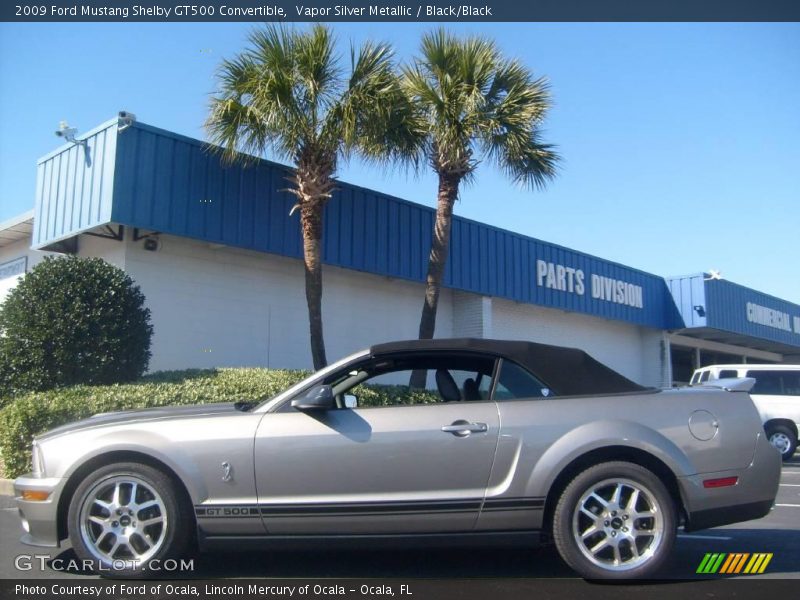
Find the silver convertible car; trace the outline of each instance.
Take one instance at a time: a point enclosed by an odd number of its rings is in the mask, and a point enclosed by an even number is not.
[[[670,553],[678,527],[695,530],[762,517],[771,510],[778,488],[781,457],[765,438],[758,414],[747,392],[753,380],[724,380],[725,388],[650,389],[637,385],[578,350],[517,341],[454,339],[381,344],[343,359],[263,403],[214,404],[103,414],[47,432],[34,440],[32,473],[15,480],[15,488],[26,544],[55,547],[68,537],[78,556],[112,575],[145,576],[152,561],[181,556],[195,548],[271,546],[326,542],[364,545],[371,542],[445,544],[554,541],[565,562],[587,578],[654,577]]]

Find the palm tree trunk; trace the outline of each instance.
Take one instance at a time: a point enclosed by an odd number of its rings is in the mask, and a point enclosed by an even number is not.
[[[454,204],[458,196],[458,192],[461,176],[451,173],[439,172],[439,181],[437,199],[437,208],[426,280],[426,291],[419,328],[419,339],[432,339],[435,331],[436,319],[440,291],[448,255],[450,239],[453,209]],[[425,388],[426,371],[413,371],[409,385],[413,388]]]
[[[426,279],[426,290],[419,330],[419,339],[431,339],[434,335],[439,296],[448,255],[451,230],[453,207],[458,195],[460,176],[446,173],[439,173],[439,180],[436,217]]]
[[[305,202],[301,208],[301,219],[304,249],[305,283],[305,288],[309,319],[311,348],[314,369],[319,370],[327,365],[323,334],[322,311],[322,279],[321,260],[322,218],[323,204],[319,202]]]

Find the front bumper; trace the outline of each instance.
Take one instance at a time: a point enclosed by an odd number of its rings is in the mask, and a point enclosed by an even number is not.
[[[760,434],[751,464],[747,468],[741,469],[701,474],[678,478],[687,513],[686,531],[692,531],[760,518],[768,514],[773,506],[778,492],[782,464],[780,455],[766,439],[764,435]],[[704,488],[703,481],[709,479],[731,477],[739,477],[736,486],[713,488]]]
[[[22,542],[29,545],[45,547],[59,547],[60,543],[58,527],[58,506],[64,480],[60,478],[38,478],[28,474],[16,479],[14,483],[15,500],[17,505],[24,533],[21,538]],[[48,492],[47,500],[39,501],[27,500],[23,498],[23,491]]]

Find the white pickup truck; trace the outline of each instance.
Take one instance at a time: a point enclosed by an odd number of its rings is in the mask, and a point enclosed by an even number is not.
[[[723,364],[703,367],[695,370],[691,380],[691,385],[701,385],[713,380],[748,377],[757,380],[750,394],[761,416],[769,441],[780,451],[784,461],[789,460],[794,454],[797,447],[800,424],[800,365],[774,364]]]

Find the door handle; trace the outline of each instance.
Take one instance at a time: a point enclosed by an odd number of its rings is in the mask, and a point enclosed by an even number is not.
[[[451,424],[440,427],[442,432],[451,433],[458,437],[466,437],[473,433],[486,433],[488,429],[487,423],[475,423],[464,420],[457,420]]]

